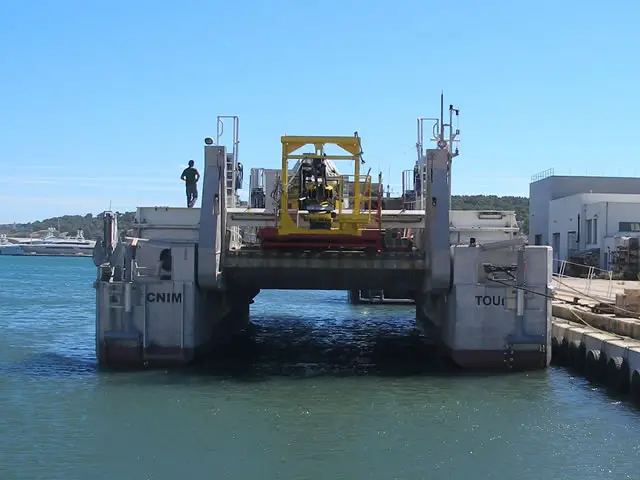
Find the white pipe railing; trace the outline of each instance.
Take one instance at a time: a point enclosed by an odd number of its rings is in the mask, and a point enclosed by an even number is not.
[[[608,301],[613,299],[613,271],[602,269],[597,267],[577,263],[564,260],[554,259],[554,268],[557,264],[557,273],[554,273],[554,276],[560,278],[582,278],[586,280],[585,287],[576,289],[579,290],[587,296],[593,296],[594,298],[603,299],[602,295],[591,295],[592,288],[594,279],[607,281],[606,293],[604,297],[604,300]],[[567,266],[574,266],[579,268],[586,273],[585,277],[573,277],[566,275]]]

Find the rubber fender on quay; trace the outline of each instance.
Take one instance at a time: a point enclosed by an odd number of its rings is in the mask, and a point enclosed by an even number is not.
[[[587,349],[586,344],[582,341],[580,341],[579,344],[577,355],[574,366],[575,370],[580,374],[584,374],[586,363]]]
[[[600,350],[590,350],[587,354],[586,358],[585,373],[586,378],[591,381],[594,382],[598,381],[599,376],[600,364]]]
[[[599,367],[598,371],[599,375],[598,381],[602,383],[606,383],[607,370],[608,362],[608,357],[606,353],[604,351],[600,350],[599,363]]]
[[[568,363],[570,367],[577,370],[580,362],[580,355],[581,353],[580,348],[581,342],[576,340],[569,342],[568,351]]]
[[[640,406],[640,370],[637,369],[633,371],[631,376],[630,389],[631,400],[636,404]]]
[[[619,394],[625,394],[629,393],[630,387],[630,373],[628,363],[623,357],[613,357],[608,360],[607,366],[606,377],[607,386],[611,389],[610,390]]]
[[[552,353],[551,362],[552,365],[558,365],[560,364],[559,360],[560,350],[560,344],[557,338],[556,337],[552,337],[551,344]]]
[[[558,351],[559,352],[558,359],[558,364],[562,366],[568,366],[569,348],[569,342],[567,338],[563,338],[559,346]]]

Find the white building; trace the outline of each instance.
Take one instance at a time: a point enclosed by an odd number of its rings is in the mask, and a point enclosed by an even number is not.
[[[591,251],[599,256],[600,268],[610,269],[611,255],[617,236],[640,236],[640,178],[547,176],[535,179],[530,186],[529,240],[531,244],[544,244],[552,246],[555,259],[566,260],[569,256]]]
[[[551,239],[551,245],[554,250],[554,257],[561,260],[566,259],[570,256],[589,250],[599,249],[600,263],[600,268],[609,269],[612,251],[614,247],[614,237],[622,235],[640,235],[640,194],[596,194],[589,193],[574,195],[550,201],[550,209],[548,229]]]

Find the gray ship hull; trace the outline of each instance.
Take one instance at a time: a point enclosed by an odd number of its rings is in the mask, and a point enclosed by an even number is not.
[[[22,246],[25,254],[30,255],[60,255],[77,256],[81,255],[86,256],[91,256],[93,251],[93,245],[66,245],[44,244],[39,245],[26,245]]]

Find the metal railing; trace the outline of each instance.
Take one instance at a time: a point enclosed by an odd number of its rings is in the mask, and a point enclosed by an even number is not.
[[[236,249],[240,248],[243,242],[243,238],[240,232],[240,227],[230,227],[229,230],[230,234],[229,238],[229,242],[226,249]]]
[[[579,279],[584,281],[584,285],[564,289],[560,288],[557,290],[565,290],[567,294],[575,295],[579,292],[594,299],[605,301],[611,301],[614,297],[613,271],[599,268],[594,266],[575,263],[566,260],[554,259],[554,277],[561,279]],[[603,285],[599,285],[598,288],[594,288],[594,280],[598,281],[607,282]],[[567,268],[574,271],[578,271],[578,275],[567,275]]]
[[[356,179],[354,174],[344,174],[337,177],[338,185],[338,189],[336,201],[337,205],[338,215],[341,215],[345,209],[351,209],[353,213],[372,214],[372,199],[373,195],[372,180],[371,175],[359,175],[358,184],[359,182],[359,199],[356,198],[355,191],[355,187]],[[327,180],[334,180],[333,177]]]
[[[143,267],[139,266],[136,261],[134,265],[134,278],[139,277],[155,277],[159,278],[159,276],[157,267]]]
[[[550,168],[543,171],[537,173],[531,176],[530,183],[534,183],[535,182],[554,175],[554,168]]]
[[[424,181],[420,185],[416,185],[415,171],[413,170],[404,170],[402,173],[402,181],[401,194],[404,208],[408,210],[418,210],[424,208],[424,201],[422,193],[422,188],[424,188]]]

